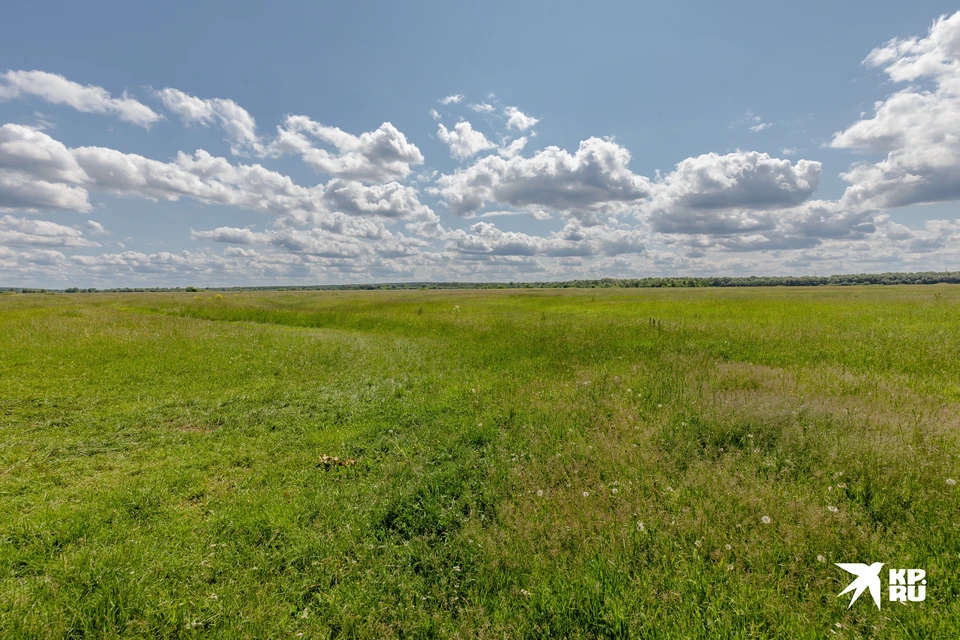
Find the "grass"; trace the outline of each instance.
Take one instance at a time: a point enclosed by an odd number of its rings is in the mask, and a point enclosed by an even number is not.
[[[960,498],[957,438],[960,390],[960,286],[758,289],[580,290],[0,295],[0,634],[4,637],[192,638],[541,637],[887,637],[960,637]],[[875,562],[927,570],[927,600],[905,606],[835,597],[851,579],[832,562]],[[324,464],[324,455],[356,463]]]

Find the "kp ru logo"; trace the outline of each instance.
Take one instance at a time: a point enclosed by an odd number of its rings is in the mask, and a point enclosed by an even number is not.
[[[874,563],[870,565],[858,563],[835,563],[839,568],[857,576],[838,596],[854,591],[849,607],[853,604],[865,590],[869,590],[878,610],[881,605],[881,584],[880,571],[884,563]],[[907,601],[920,602],[925,599],[925,571],[920,569],[890,569],[889,574],[889,601],[905,604]]]

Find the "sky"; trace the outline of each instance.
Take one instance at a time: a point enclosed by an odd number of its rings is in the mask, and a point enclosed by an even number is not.
[[[293,285],[420,281],[533,281],[589,278],[708,275],[815,275],[893,271],[960,270],[960,5],[926,1],[766,3],[492,2],[480,3],[153,3],[12,3],[0,21],[0,287],[91,287]]]

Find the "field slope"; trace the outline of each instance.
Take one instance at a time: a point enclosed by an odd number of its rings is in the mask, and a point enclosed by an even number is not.
[[[960,286],[723,289],[79,294],[0,296],[0,637],[221,637],[225,638],[442,637],[756,637],[960,637],[960,448]],[[852,578],[834,562],[884,562],[888,568],[926,569],[927,601],[876,608],[867,593],[848,609],[849,595],[835,597]]]

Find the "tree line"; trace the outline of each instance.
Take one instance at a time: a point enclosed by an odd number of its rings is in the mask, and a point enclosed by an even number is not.
[[[19,287],[0,287],[1,293],[50,293],[153,292],[246,291],[365,290],[417,290],[472,289],[633,288],[749,287],[794,286],[846,286],[855,285],[960,284],[960,271],[944,272],[853,274],[822,276],[757,276],[735,277],[728,276],[617,278],[587,279],[560,281],[516,282],[422,282],[286,286],[188,287],[129,287],[100,289],[72,287],[64,289],[54,289]]]

